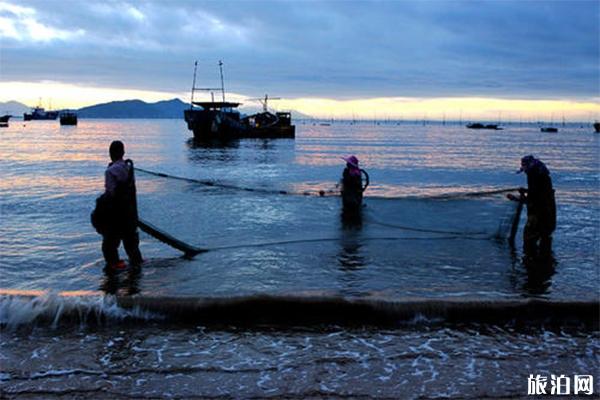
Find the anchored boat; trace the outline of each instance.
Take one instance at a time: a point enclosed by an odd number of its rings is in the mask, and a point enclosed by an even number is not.
[[[554,133],[558,132],[558,128],[552,127],[541,127],[540,130],[542,132],[550,133]]]
[[[502,130],[503,128],[498,126],[497,124],[484,124],[486,125],[479,123],[471,123],[465,126],[470,129],[483,129],[498,130]]]
[[[221,77],[221,88],[195,88],[197,67],[197,61],[195,65],[191,97],[190,108],[184,111],[184,118],[188,127],[193,133],[196,140],[210,140],[214,139],[225,140],[244,138],[295,138],[295,127],[291,122],[291,112],[281,112],[271,113],[267,107],[268,96],[265,96],[263,104],[263,112],[243,117],[237,109],[240,103],[226,101],[223,81],[222,62],[219,62]],[[195,102],[193,94],[197,91],[211,91],[211,101]],[[222,101],[214,101],[214,91],[221,91]]]
[[[60,125],[77,125],[78,121],[78,118],[76,113],[71,111],[62,111],[60,115]]]
[[[33,108],[31,113],[24,113],[23,117],[24,121],[39,120],[54,120],[58,117],[59,111],[45,111],[45,109],[39,106]]]

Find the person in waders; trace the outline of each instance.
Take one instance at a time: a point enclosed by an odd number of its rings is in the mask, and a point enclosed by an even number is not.
[[[109,151],[111,160],[105,172],[105,191],[103,196],[107,206],[106,226],[101,233],[103,237],[102,250],[108,269],[119,269],[125,267],[125,263],[119,259],[118,248],[122,241],[131,266],[140,266],[143,261],[139,246],[139,238],[137,230],[138,218],[135,180],[133,163],[130,159],[124,160],[123,157],[125,153],[124,144],[120,141],[114,141],[110,144]]]
[[[506,196],[511,200],[524,202],[527,206],[527,221],[523,232],[524,250],[527,255],[546,255],[550,254],[552,245],[552,235],[556,226],[556,214],[555,195],[549,170],[543,162],[531,155],[527,155],[521,159],[521,167],[516,173],[524,172],[527,176],[528,189],[522,188],[519,189],[520,195],[520,199],[511,194]]]
[[[359,161],[356,156],[342,157],[342,159],[346,162],[346,166],[343,172],[341,184],[341,193],[343,208],[343,215],[350,217],[360,215],[360,211],[362,207],[363,192],[364,192],[369,184],[369,177],[367,173],[359,167]],[[365,182],[363,187],[363,174],[365,178]]]

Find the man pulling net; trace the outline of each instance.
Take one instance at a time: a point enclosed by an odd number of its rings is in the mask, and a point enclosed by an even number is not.
[[[524,245],[524,250],[528,255],[542,254],[550,254],[552,243],[552,234],[556,227],[556,212],[555,195],[549,170],[543,162],[531,155],[527,155],[521,159],[521,167],[516,173],[524,172],[527,176],[528,189],[523,188],[519,189],[520,195],[518,198],[512,194],[506,195],[510,200],[522,202],[527,205],[527,221],[525,226],[523,235]]]

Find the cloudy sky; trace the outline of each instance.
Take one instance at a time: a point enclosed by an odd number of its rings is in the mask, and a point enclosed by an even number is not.
[[[195,60],[199,60],[198,86],[219,86],[218,60],[224,60],[225,85],[232,98],[257,97],[267,94],[284,98],[278,105],[325,117],[365,113],[391,117],[447,113],[525,113],[533,117],[555,112],[586,119],[598,118],[600,93],[600,1],[506,1],[502,0],[478,1],[183,1],[0,0],[0,101],[17,100],[31,105],[51,97],[54,105],[76,107],[114,99],[139,98],[150,101],[175,97],[188,100]]]

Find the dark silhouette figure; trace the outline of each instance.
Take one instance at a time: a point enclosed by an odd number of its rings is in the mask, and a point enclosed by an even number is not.
[[[108,166],[105,173],[105,192],[103,196],[107,208],[105,228],[101,232],[103,236],[102,251],[108,268],[118,268],[124,265],[119,259],[118,248],[122,240],[131,265],[139,266],[143,260],[139,248],[139,238],[137,230],[138,216],[133,162],[129,159],[123,160],[125,151],[122,141],[113,141],[110,146],[109,151],[112,162]]]
[[[355,219],[359,219],[360,212],[362,207],[363,193],[369,185],[369,177],[365,170],[360,168],[358,159],[354,156],[343,158],[346,162],[346,166],[343,172],[341,184],[341,192],[343,207],[342,218]],[[363,187],[363,174],[365,177],[365,183]]]
[[[527,221],[525,226],[523,235],[524,245],[524,252],[532,257],[538,254],[542,256],[547,256],[551,253],[552,245],[552,235],[556,226],[556,208],[554,191],[549,171],[543,162],[530,155],[521,158],[521,167],[518,173],[523,172],[527,175],[528,189],[523,188],[519,189],[520,195],[519,199],[509,193],[508,198],[512,200],[524,202],[527,206]]]

